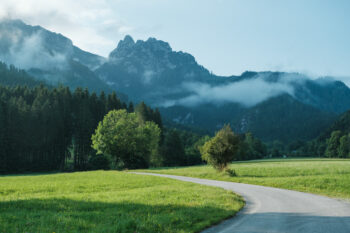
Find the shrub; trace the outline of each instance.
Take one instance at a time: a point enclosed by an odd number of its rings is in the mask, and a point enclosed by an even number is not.
[[[205,143],[203,147],[202,146],[200,150],[202,155],[202,159],[206,161],[213,166],[216,170],[222,171],[226,168],[228,163],[229,163],[238,156],[239,144],[239,137],[234,134],[229,125],[225,125],[221,130],[217,132],[215,136]]]

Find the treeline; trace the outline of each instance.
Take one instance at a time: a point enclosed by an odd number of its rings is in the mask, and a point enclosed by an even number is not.
[[[326,141],[327,148],[326,146],[325,155],[327,157],[348,158],[350,158],[350,133],[346,134],[344,134],[339,130],[332,132],[330,138],[329,137]]]
[[[111,167],[107,160],[100,156],[96,156],[96,152],[92,148],[91,138],[99,123],[107,113],[113,110],[125,109],[129,112],[135,112],[143,122],[151,121],[157,124],[161,131],[158,154],[152,164],[146,164],[141,166],[179,166],[199,164],[203,163],[199,149],[210,137],[204,136],[187,131],[164,127],[158,109],[154,110],[142,102],[135,107],[132,103],[127,104],[119,100],[115,93],[107,95],[103,92],[99,95],[90,92],[86,89],[77,88],[73,93],[68,87],[49,88],[41,85],[34,88],[24,87],[8,87],[0,86],[0,173],[7,173],[64,170],[84,170]],[[239,160],[255,159],[266,157],[266,146],[250,134],[241,135]]]
[[[308,156],[312,157],[319,156],[317,157],[340,158],[350,158],[350,111],[347,111],[340,116],[328,129],[323,132],[315,139],[308,141],[303,141],[299,140],[291,143],[287,145],[281,144],[283,143],[276,141],[268,146],[278,153],[274,153],[277,157],[283,154],[284,155],[296,157],[297,156],[307,157]]]
[[[120,101],[115,93],[107,95],[103,92],[99,95],[90,92],[86,89],[77,88],[73,93],[68,87],[49,88],[41,84],[34,88],[24,87],[8,87],[0,86],[0,173],[12,173],[42,171],[67,170],[71,171],[104,168],[110,168],[109,162],[101,156],[97,156],[91,146],[91,137],[98,124],[109,111],[114,110],[125,109],[129,112],[135,112],[142,121],[151,121],[157,124],[161,130],[161,137],[157,159],[153,166],[178,166],[199,164],[203,163],[197,146],[203,145],[207,137],[187,131],[163,127],[161,116],[158,110],[154,110],[142,102],[135,107],[131,101],[128,105]]]
[[[0,85],[7,86],[20,86],[35,87],[45,82],[41,81],[35,79],[29,75],[28,75],[26,71],[19,69],[12,65],[8,66],[4,63],[0,61]]]
[[[323,144],[325,149],[324,153],[326,157],[350,158],[350,110],[341,115],[325,133],[318,138],[318,142]]]
[[[164,142],[161,147],[162,163],[159,165],[164,166],[186,166],[200,164],[204,163],[202,156],[200,152],[200,148],[211,138],[207,135],[203,136],[189,131],[180,130],[176,129],[165,129],[165,137]],[[268,156],[268,150],[266,145],[262,141],[255,137],[251,133],[247,133],[238,136],[239,138],[238,153],[234,160],[246,160],[259,159],[264,158]]]
[[[296,141],[289,144],[285,145],[277,141],[269,145],[270,150],[269,157],[275,158],[284,156],[291,157],[316,157],[339,158],[350,158],[350,133],[343,133],[340,129],[332,132],[330,136],[327,138],[320,137],[310,141]]]
[[[78,88],[72,93],[68,87],[61,87],[50,89],[42,85],[33,88],[23,87],[0,87],[0,172],[50,171],[64,169],[68,159],[72,162],[72,169],[77,170],[83,170],[87,168],[89,156],[94,153],[91,147],[91,136],[97,126],[98,122],[102,120],[105,114],[111,110],[116,109],[127,109],[132,112],[133,104],[126,105],[118,99],[115,93],[106,95],[102,92],[98,97],[95,93],[90,94],[87,89]]]
[[[57,87],[49,86],[33,78],[24,71],[0,62],[0,173],[16,173],[23,172],[69,170],[68,171],[107,168],[122,168],[108,159],[108,155],[98,156],[92,148],[91,137],[95,131],[98,124],[109,111],[113,110],[126,109],[128,113],[135,112],[140,120],[144,122],[151,121],[158,125],[160,132],[160,137],[157,155],[151,164],[144,164],[141,166],[181,166],[203,164],[199,149],[211,137],[187,130],[164,127],[159,111],[151,108],[142,102],[136,106],[131,102],[127,104],[119,99],[115,93],[107,94],[102,91],[99,95],[90,92],[86,89],[78,88],[73,91],[64,86]],[[240,155],[239,160],[254,159],[266,157],[266,146],[250,134],[240,135]]]

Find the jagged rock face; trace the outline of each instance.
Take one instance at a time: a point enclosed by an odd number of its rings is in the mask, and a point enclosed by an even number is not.
[[[116,49],[111,52],[109,56],[108,62],[103,65],[96,71],[100,76],[105,81],[116,88],[124,92],[128,92],[132,99],[141,100],[141,99],[152,102],[165,98],[169,95],[182,95],[184,94],[177,91],[181,86],[182,82],[187,81],[202,80],[210,78],[210,73],[196,62],[193,56],[189,54],[181,52],[174,52],[171,48],[168,43],[151,38],[146,41],[138,40],[136,43],[130,36],[126,36],[124,40],[120,41]]]

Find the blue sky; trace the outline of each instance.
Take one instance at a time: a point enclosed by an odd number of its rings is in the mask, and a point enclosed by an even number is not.
[[[350,55],[350,1],[346,0],[113,0],[50,0],[0,0],[0,17],[20,18],[31,24],[39,24],[49,29],[63,34],[71,38],[76,45],[86,50],[106,56],[127,33],[137,39],[145,39],[153,37],[169,42],[173,49],[188,52],[195,56],[198,62],[216,74],[225,75],[237,75],[246,70],[260,71],[265,70],[294,71],[305,73],[315,77],[320,76],[331,75],[339,77],[350,84]]]

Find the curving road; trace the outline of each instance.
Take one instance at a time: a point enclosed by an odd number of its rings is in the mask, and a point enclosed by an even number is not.
[[[246,202],[246,206],[235,217],[225,221],[218,225],[204,230],[203,233],[294,233],[350,233],[350,203],[345,201],[325,197],[317,195],[281,189],[261,186],[238,183],[218,181],[179,176],[148,173],[133,172],[136,174],[157,176],[170,178],[183,181],[218,187],[233,191],[242,196]]]

